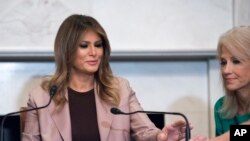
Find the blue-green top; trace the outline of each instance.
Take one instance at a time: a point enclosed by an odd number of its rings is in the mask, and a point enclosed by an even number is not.
[[[230,125],[237,125],[242,123],[250,119],[250,115],[249,114],[237,115],[235,117],[228,119],[226,119],[222,118],[221,114],[218,112],[221,108],[223,104],[224,98],[225,97],[221,97],[216,103],[214,107],[214,116],[216,128],[216,136],[218,136],[230,130]]]

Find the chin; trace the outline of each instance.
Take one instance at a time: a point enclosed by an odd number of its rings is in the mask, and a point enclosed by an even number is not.
[[[97,69],[92,69],[88,70],[88,73],[93,74],[97,72]]]
[[[238,89],[238,87],[232,86],[226,86],[226,88],[230,91],[234,91]]]

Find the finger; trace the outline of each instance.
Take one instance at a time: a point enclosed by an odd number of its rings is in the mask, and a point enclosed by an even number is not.
[[[178,129],[182,132],[185,132],[186,130],[186,124],[178,127],[177,126],[174,128],[180,128]],[[189,129],[192,130],[193,128],[194,127],[189,124]]]
[[[173,123],[172,124],[173,127],[179,127],[187,125],[186,124],[186,122],[182,120],[178,120]]]
[[[167,139],[167,134],[163,132],[160,132],[157,136],[157,140],[160,141],[166,141]]]
[[[186,127],[186,122],[182,120],[178,120],[173,123],[172,124],[173,127]],[[193,125],[189,122],[189,128],[192,129],[193,129]]]
[[[182,127],[178,129],[181,131],[182,132],[186,132],[186,127]],[[191,127],[190,129],[192,130]]]
[[[178,139],[181,140],[185,138],[186,138],[186,134],[184,133],[179,133]]]
[[[193,129],[193,125],[189,122],[189,128],[192,129]]]

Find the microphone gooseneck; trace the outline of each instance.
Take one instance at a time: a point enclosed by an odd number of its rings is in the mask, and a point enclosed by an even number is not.
[[[41,109],[47,107],[51,102],[53,98],[57,91],[57,87],[56,85],[52,85],[50,89],[49,88],[49,93],[50,97],[49,102],[45,105],[43,106],[30,109],[23,110],[9,113],[3,116],[1,123],[1,127],[0,129],[1,133],[0,135],[1,139],[0,141],[3,141],[4,137],[2,136],[4,136],[3,132],[4,128],[2,127],[4,127],[4,123],[7,117],[9,117],[9,116],[24,112],[25,112]]]
[[[141,113],[154,114],[165,114],[174,115],[178,115],[183,117],[186,123],[186,127],[185,132],[186,133],[185,140],[188,141],[191,137],[191,132],[188,120],[186,116],[184,114],[176,112],[165,112],[149,111],[136,111],[127,113],[120,110],[121,109],[115,108],[111,108],[110,112],[113,114],[117,115],[121,114],[122,115],[129,115],[137,113]]]

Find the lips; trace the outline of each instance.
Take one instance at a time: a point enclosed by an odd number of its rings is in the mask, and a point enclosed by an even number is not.
[[[233,83],[235,79],[236,80],[235,78],[225,78],[225,82],[228,83]]]
[[[86,61],[87,64],[92,65],[96,65],[98,61],[96,60],[89,60],[91,61]]]

